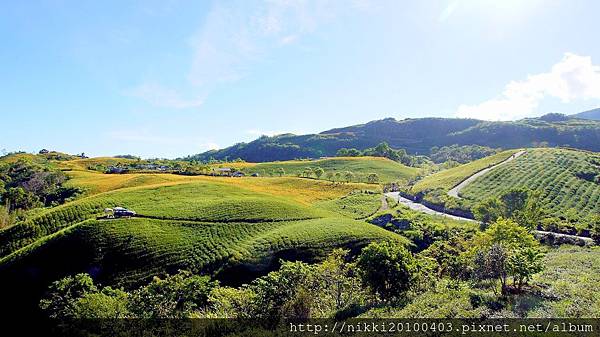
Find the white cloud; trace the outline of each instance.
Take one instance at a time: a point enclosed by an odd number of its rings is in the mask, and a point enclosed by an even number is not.
[[[294,44],[303,36],[312,33],[326,23],[350,11],[372,9],[372,0],[355,0],[351,3],[341,0],[267,0],[254,5],[244,0],[224,2],[216,1],[198,29],[188,40],[192,55],[188,74],[180,76],[188,81],[175,88],[168,88],[155,82],[151,84],[145,83],[129,91],[130,95],[141,98],[156,106],[180,109],[202,106],[204,96],[188,98],[183,97],[181,88],[188,88],[184,92],[199,92],[207,94],[223,83],[237,81],[248,74],[253,64],[262,59],[274,49],[286,47]]]
[[[456,0],[449,2],[440,15],[439,20],[440,22],[444,22],[448,20],[450,18],[457,8],[459,4],[460,3]]]
[[[287,35],[280,39],[280,44],[285,45],[293,43],[298,39],[298,36],[296,35]]]
[[[549,72],[528,76],[526,80],[518,81],[512,81],[506,85],[502,94],[498,97],[473,105],[460,105],[456,112],[457,117],[470,118],[475,118],[487,120],[510,120],[533,116],[537,114],[536,110],[542,100],[549,97],[559,98],[564,104],[576,100],[600,99],[600,67],[592,63],[591,57],[578,55],[571,53],[566,53],[561,61],[552,66]]]
[[[237,80],[246,76],[253,63],[265,57],[272,50],[279,47],[292,45],[302,37],[312,33],[325,24],[351,10],[364,10],[369,8],[370,0],[355,0],[349,7],[347,1],[299,0],[269,0],[249,9],[246,1],[217,2],[198,31],[190,40],[193,51],[192,65],[188,77],[189,81],[197,85],[213,86],[219,83]]]
[[[202,97],[188,98],[183,98],[180,93],[172,89],[164,87],[157,83],[144,83],[136,87],[128,90],[125,93],[130,96],[140,98],[155,106],[167,108],[182,109],[200,107],[203,103],[204,99]]]

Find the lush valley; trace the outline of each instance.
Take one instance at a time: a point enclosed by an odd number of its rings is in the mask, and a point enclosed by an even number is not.
[[[0,158],[6,186],[19,187],[42,201],[45,195],[28,188],[35,177],[56,174],[65,177],[44,191],[63,189],[77,191],[73,196],[52,203],[12,204],[10,194],[2,194],[9,214],[17,214],[0,233],[0,276],[5,286],[1,294],[13,310],[60,317],[104,317],[106,311],[117,317],[255,317],[262,314],[274,319],[299,317],[299,310],[310,317],[595,317],[599,301],[596,293],[582,294],[582,289],[596,286],[597,280],[583,275],[596,272],[596,264],[585,263],[599,253],[593,243],[600,241],[599,195],[600,159],[597,153],[563,148],[517,148],[503,151],[492,147],[454,145],[431,149],[432,157],[420,156],[416,168],[399,163],[408,158],[415,167],[416,159],[380,143],[381,157],[373,157],[347,147],[347,153],[358,156],[266,162],[197,162],[119,158],[81,158],[59,154],[13,154]],[[398,190],[442,211],[453,209],[473,214],[483,223],[456,220],[412,210],[382,191]],[[167,301],[169,292],[206,291],[181,307]],[[67,288],[85,280],[90,288],[78,296],[56,303]],[[105,209],[120,206],[137,212],[132,218],[106,218]],[[158,296],[168,302],[144,302],[147,296]],[[313,298],[317,292],[329,294],[324,303]],[[388,276],[396,279],[382,280],[379,272],[390,268]],[[491,263],[500,256],[507,261],[502,266]],[[339,285],[335,301],[330,281]],[[556,276],[570,280],[568,286],[556,281]],[[575,260],[570,266],[565,264],[570,253]],[[180,288],[191,282],[200,288]],[[397,161],[384,157],[386,153],[396,156]],[[28,289],[25,294],[8,289]]]

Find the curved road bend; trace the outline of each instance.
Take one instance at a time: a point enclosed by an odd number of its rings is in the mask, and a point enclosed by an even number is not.
[[[447,194],[453,197],[460,198],[458,194],[465,187],[479,177],[484,175],[493,169],[499,166],[507,163],[517,158],[526,153],[526,150],[521,150],[512,155],[505,160],[497,164],[484,169],[474,174],[466,179],[450,190]]]
[[[400,203],[408,207],[413,210],[432,215],[444,216],[456,220],[474,222],[478,223],[478,221],[473,219],[452,215],[441,212],[431,209],[424,205],[403,197],[397,192],[389,192],[384,195],[396,200]],[[534,232],[541,234],[550,234],[559,237],[568,237],[573,238],[580,239],[588,243],[593,243],[592,238],[573,235],[543,231],[538,230]]]

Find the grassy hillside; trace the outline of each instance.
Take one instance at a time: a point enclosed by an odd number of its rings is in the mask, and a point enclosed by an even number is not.
[[[354,191],[354,192],[340,198],[323,202],[317,204],[318,207],[330,210],[355,219],[364,219],[375,213],[382,205],[381,194],[369,191]]]
[[[381,182],[389,182],[401,180],[407,180],[417,175],[418,169],[395,162],[386,158],[376,157],[341,157],[307,161],[289,161],[261,163],[245,167],[245,171],[251,173],[257,173],[263,175],[274,172],[280,168],[284,169],[286,175],[296,176],[301,173],[307,168],[314,169],[318,167],[322,168],[326,172],[339,172],[350,171],[357,175],[364,177],[371,173],[378,173]]]
[[[46,276],[48,281],[65,270],[73,272],[94,269],[98,279],[110,284],[129,285],[144,281],[153,276],[184,269],[207,273],[239,265],[252,264],[255,269],[265,268],[271,263],[274,256],[295,250],[296,255],[306,254],[313,258],[319,258],[335,247],[351,247],[365,244],[372,240],[388,238],[401,241],[401,237],[366,223],[339,218],[325,218],[312,220],[252,223],[242,222],[212,223],[148,219],[137,219],[106,221],[89,220],[63,230],[0,261],[0,276],[32,268],[38,270],[39,274]]]
[[[570,209],[575,209],[579,215],[584,216],[588,214],[600,213],[600,155],[595,153],[563,149],[533,149],[515,160],[499,167],[480,177],[464,188],[460,195],[469,200],[478,201],[501,193],[512,188],[522,187],[543,192],[544,202],[550,211],[557,215],[563,214]]]
[[[426,177],[413,186],[412,191],[413,193],[417,193],[429,190],[440,189],[447,191],[451,189],[472,175],[484,169],[497,164],[505,160],[518,151],[519,150],[507,150],[492,156],[487,157],[450,169],[442,171]]]
[[[240,143],[224,149],[213,150],[186,158],[204,161],[212,158],[221,160],[239,158],[252,162],[266,162],[299,158],[316,158],[335,155],[340,148],[354,148],[362,150],[386,141],[392,148],[406,150],[412,154],[429,154],[430,149],[435,146],[439,147],[454,145],[478,145],[496,148],[514,148],[531,147],[543,142],[551,146],[565,146],[594,151],[600,151],[600,121],[579,119],[557,114],[550,114],[542,117],[506,122],[490,122],[471,119],[425,118],[397,120],[390,118],[374,121],[364,124],[333,129],[317,134],[299,135],[287,134],[270,137],[265,136],[248,143]]]
[[[596,290],[600,281],[600,251],[597,247],[593,248],[564,245],[558,248],[548,249],[544,259],[545,270],[534,276],[533,282],[539,285],[537,289],[528,293],[513,295],[502,301],[493,302],[497,311],[498,304],[505,307],[500,311],[492,312],[498,318],[506,317],[543,318],[598,318],[600,314],[600,296]],[[470,287],[466,284],[454,283],[451,287],[442,283],[438,287],[414,297],[409,304],[403,307],[383,307],[370,310],[361,316],[365,318],[476,318],[483,316],[489,317],[491,308],[485,303],[496,296],[490,289]]]
[[[146,281],[153,276],[185,269],[206,273],[222,273],[222,279],[248,279],[278,263],[278,258],[311,260],[318,259],[335,247],[358,248],[373,240],[390,239],[404,241],[402,237],[354,218],[363,218],[377,211],[381,205],[379,186],[354,183],[332,183],[327,181],[292,177],[252,177],[240,178],[197,176],[181,176],[169,174],[105,174],[85,169],[88,161],[105,162],[104,158],[83,161],[76,160],[57,163],[71,178],[67,184],[87,189],[87,196],[54,208],[39,209],[25,221],[0,231],[0,277],[4,284],[19,285],[31,290],[32,301],[36,301],[50,282],[65,275],[80,272],[89,272],[106,284],[131,285]],[[136,210],[142,218],[107,220],[96,220],[106,207],[122,206]],[[397,163],[381,160],[376,162],[383,167],[396,167]],[[365,161],[349,160],[348,162],[364,165]]]
[[[34,242],[38,239],[76,223],[102,214],[103,209],[107,207],[122,206],[134,209],[141,215],[161,219],[177,219],[201,221],[250,221],[254,222],[291,220],[317,218],[337,214],[324,209],[310,207],[313,202],[338,198],[356,189],[374,188],[364,184],[333,184],[328,182],[294,178],[237,178],[199,177],[188,177],[183,180],[156,184],[151,180],[152,184],[115,190],[86,197],[67,204],[39,212],[31,219],[0,231],[0,257]],[[113,175],[93,174],[121,179],[134,179],[143,180],[149,175]],[[93,178],[91,185],[99,181]],[[156,175],[162,177],[171,175]]]

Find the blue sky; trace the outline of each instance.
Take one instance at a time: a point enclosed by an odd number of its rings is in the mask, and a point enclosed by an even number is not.
[[[600,106],[600,47],[598,43],[600,1],[563,0],[549,1],[490,0],[406,1],[363,0],[325,1],[282,0],[264,1],[47,1],[4,1],[0,6],[0,114],[1,120],[0,149],[34,151],[45,148],[97,156],[131,153],[145,157],[178,157],[278,133],[308,133],[390,117],[398,118],[435,116],[509,120],[552,112],[574,113]]]

